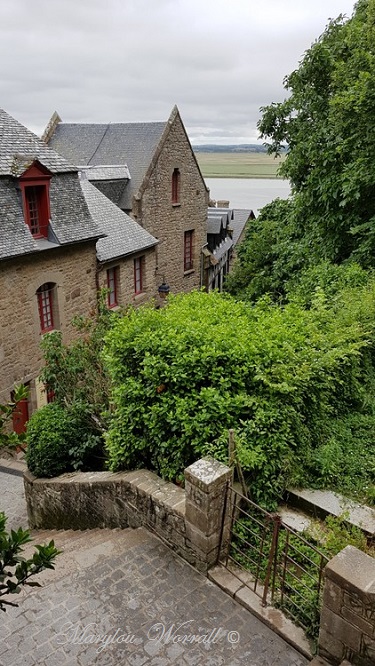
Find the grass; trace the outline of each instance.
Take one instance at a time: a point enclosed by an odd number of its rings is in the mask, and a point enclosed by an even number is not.
[[[196,157],[204,177],[211,178],[277,178],[277,171],[279,166],[284,158],[275,158],[264,153],[209,153],[197,152]]]

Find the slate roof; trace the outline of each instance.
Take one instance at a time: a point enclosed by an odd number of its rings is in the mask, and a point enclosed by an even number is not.
[[[234,247],[237,244],[249,218],[251,219],[255,219],[255,215],[251,209],[234,209],[234,216],[230,224],[230,225],[233,230],[233,243]]]
[[[76,168],[48,147],[44,142],[4,111],[0,111],[0,260],[22,255],[41,252],[56,247],[100,238],[104,234],[91,216],[81,189]],[[37,239],[33,237],[24,219],[22,199],[18,184],[18,178],[36,159],[53,174],[50,183],[50,202],[51,216],[48,233],[48,239]]]
[[[213,252],[214,257],[218,260],[228,252],[233,245],[233,243],[232,239],[228,235],[221,243]]]
[[[156,239],[113,203],[83,176],[80,183],[88,208],[92,217],[107,237],[99,239],[96,246],[97,252],[97,257],[100,262],[105,262],[153,247],[159,242]]]
[[[89,181],[114,180],[130,180],[130,173],[127,165],[103,165],[99,166],[86,166],[82,169],[85,173],[87,178]]]
[[[20,176],[36,158],[53,173],[60,173],[64,172],[77,171],[75,166],[50,148],[38,137],[12,117],[2,109],[0,109],[0,175],[7,175]]]
[[[144,123],[85,124],[58,123],[48,145],[73,163],[80,166],[89,165],[128,165],[132,181],[125,186],[120,208],[131,210],[132,195],[136,194],[142,182],[167,123],[163,122]]]

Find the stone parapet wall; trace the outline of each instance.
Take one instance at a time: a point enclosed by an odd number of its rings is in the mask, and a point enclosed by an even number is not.
[[[28,471],[24,473],[25,493],[30,527],[34,529],[77,529],[147,527],[190,563],[200,570],[205,572],[216,561],[220,539],[226,487],[231,473],[227,467],[211,459],[203,459],[186,469],[186,490],[161,479],[154,473],[147,470],[114,473],[106,472],[69,473],[52,479],[38,479]]]
[[[333,664],[341,664],[342,660],[347,659],[354,666],[374,666],[375,662],[375,559],[351,546],[347,546],[326,565],[325,572],[325,579],[319,638],[319,654]]]

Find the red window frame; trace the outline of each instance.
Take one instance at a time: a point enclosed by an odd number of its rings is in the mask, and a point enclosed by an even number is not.
[[[180,170],[177,168],[175,168],[172,174],[172,204],[175,204],[180,203]]]
[[[139,294],[143,292],[143,257],[139,257],[134,260],[134,291],[135,295]]]
[[[187,271],[193,269],[193,239],[194,231],[190,230],[185,232],[184,237],[184,271]]]
[[[52,174],[46,169],[40,163],[36,161],[24,172],[19,181],[22,194],[23,206],[25,221],[29,228],[34,238],[48,238],[48,227],[50,218],[49,187]]]
[[[111,308],[118,306],[118,266],[107,269],[107,287],[109,291],[108,294],[108,307]]]
[[[53,294],[55,286],[53,283],[45,283],[38,288],[37,293],[39,315],[40,321],[41,333],[45,333],[54,329],[53,298]]]

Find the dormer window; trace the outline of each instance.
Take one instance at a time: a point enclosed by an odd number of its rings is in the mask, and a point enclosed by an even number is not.
[[[52,174],[36,160],[22,175],[19,182],[22,194],[24,215],[25,222],[28,226],[33,237],[38,238],[48,238],[48,226],[50,218],[49,186]]]

